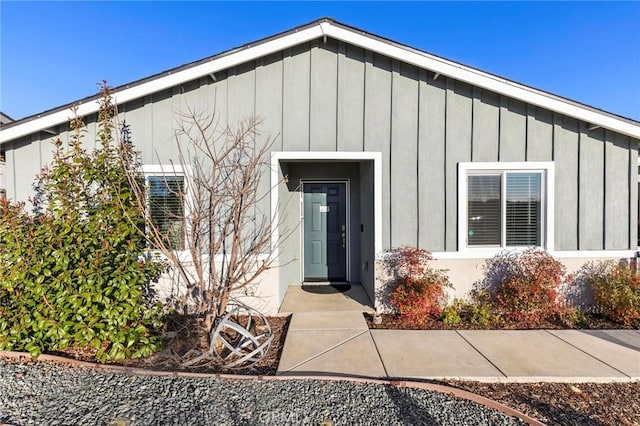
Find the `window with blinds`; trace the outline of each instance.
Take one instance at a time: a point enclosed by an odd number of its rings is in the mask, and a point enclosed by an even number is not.
[[[502,247],[527,246],[540,246],[542,241],[542,172],[495,171],[471,174],[467,176],[467,245],[472,246]]]
[[[148,189],[148,193],[149,213],[151,222],[163,235],[168,246],[175,250],[182,250],[185,248],[184,243],[184,208],[183,204],[184,184],[184,176],[177,176],[147,175]]]
[[[500,175],[473,175],[468,177],[468,213],[467,217],[468,223],[468,245],[501,245],[501,179]]]
[[[541,177],[540,173],[506,173],[506,212],[505,216],[506,232],[506,246],[535,246],[540,245],[541,239]]]

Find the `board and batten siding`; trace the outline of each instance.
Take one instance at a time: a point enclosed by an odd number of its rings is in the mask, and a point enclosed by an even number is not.
[[[555,161],[555,250],[634,249],[637,241],[637,140],[546,110],[403,63],[329,38],[299,45],[268,56],[120,106],[119,114],[130,126],[133,141],[142,150],[144,163],[164,163],[177,158],[174,136],[179,112],[191,107],[200,110],[215,110],[221,123],[233,125],[242,118],[254,114],[264,119],[260,130],[276,138],[272,149],[287,151],[373,151],[382,153],[382,240],[384,249],[409,243],[436,252],[457,251],[458,211],[457,191],[459,162],[530,161]],[[42,132],[7,144],[7,196],[23,201],[32,193],[31,184],[41,165],[50,159],[50,134]],[[89,126],[85,141],[95,140],[95,119],[88,117]],[[64,140],[68,140],[68,125],[58,126]],[[259,208],[269,211],[268,204]]]

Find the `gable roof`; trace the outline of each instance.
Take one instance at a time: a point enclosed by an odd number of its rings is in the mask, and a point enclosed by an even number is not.
[[[611,113],[503,78],[366,32],[346,25],[329,18],[323,18],[291,30],[197,61],[115,88],[114,101],[120,104],[250,61],[319,38],[330,37],[448,77],[584,121],[593,126],[598,126],[640,139],[640,122]],[[96,95],[19,120],[5,126],[0,131],[0,144],[68,121],[70,116],[69,107],[78,105],[78,113],[81,117],[98,111],[98,96]]]
[[[0,111],[0,127],[1,127],[6,124],[10,123],[14,121],[15,120],[8,115],[3,112]]]

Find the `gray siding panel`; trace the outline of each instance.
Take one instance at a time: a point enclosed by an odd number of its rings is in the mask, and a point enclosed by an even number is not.
[[[36,175],[40,172],[41,166],[39,160],[40,140],[37,134],[18,139],[13,146],[15,148],[12,152],[13,156],[12,160],[14,166],[7,169],[7,180],[13,178],[16,197],[18,201],[27,201],[33,194],[33,185]]]
[[[604,190],[604,175],[603,171],[604,155],[603,130],[588,132],[585,123],[581,123],[579,137],[579,184],[580,190],[579,195],[579,249],[594,250],[603,250]]]
[[[213,96],[210,96],[209,88],[209,84],[212,80],[211,76],[206,76],[194,81],[181,85],[176,107],[182,114],[186,114],[190,111],[198,113],[213,112]]]
[[[319,45],[317,41],[312,44],[311,53],[311,62],[310,99],[309,134],[311,151],[336,151],[337,87],[337,47],[334,40],[330,40]]]
[[[637,186],[637,164],[632,165],[631,170],[635,171],[635,179],[629,179],[630,162],[630,153],[629,138],[611,132],[605,131],[605,224],[605,249],[630,249],[630,244],[630,198],[628,188],[621,187],[621,183],[632,181],[630,186]],[[637,243],[633,241],[631,247],[635,247]],[[637,203],[637,198],[631,201],[631,203]]]
[[[218,131],[224,131],[230,123],[228,120],[228,101],[229,97],[227,71],[216,73],[217,80],[210,85],[209,88],[210,96],[212,95],[211,101],[213,106],[213,111],[216,117]]]
[[[578,201],[578,128],[576,120],[563,117],[555,116],[554,131],[554,159],[557,165],[556,169],[555,190],[555,250],[578,250],[578,225],[577,221]]]
[[[338,110],[337,123],[337,146],[339,151],[362,151],[364,147],[364,123],[365,87],[364,78],[365,74],[364,51],[356,47],[339,42],[338,69],[338,82],[337,105]]]
[[[640,141],[629,137],[629,149],[628,154],[630,167],[629,180],[629,246],[630,249],[634,249],[638,247],[638,221],[639,213],[638,174],[638,150],[640,143]]]
[[[432,80],[433,74],[423,72],[420,84],[420,103],[418,160],[419,212],[419,247],[434,251],[445,251],[445,246],[445,142],[445,126],[446,102],[445,79]]]
[[[458,214],[457,191],[458,163],[471,161],[472,113],[472,87],[466,84],[447,79],[446,100],[446,140],[445,144],[446,162],[446,236],[445,247],[447,251],[457,251],[457,222]]]
[[[262,119],[261,130],[275,139],[273,148],[277,150],[282,150],[282,139],[281,135],[283,118],[282,114],[283,108],[283,85],[282,81],[283,75],[283,65],[282,54],[278,53],[265,58],[261,59],[256,70],[256,115]]]
[[[263,139],[272,141],[272,149],[276,151],[282,150],[282,142],[281,133],[283,104],[282,99],[282,85],[283,67],[282,54],[278,53],[259,60],[256,69],[255,94],[255,105],[256,115],[261,121],[259,129]],[[270,168],[265,167],[260,183],[260,190],[267,193],[276,182],[270,182]],[[271,202],[270,197],[266,197],[259,201],[258,210],[270,216]]]
[[[162,92],[154,94],[151,106],[153,115],[152,140],[154,153],[154,157],[159,159],[160,163],[166,163],[171,159],[177,158],[177,150],[174,135],[175,137],[176,119],[174,105],[173,92],[172,88]]]
[[[253,63],[249,63],[240,65],[231,70],[227,79],[228,95],[228,121],[230,128],[236,128],[242,121],[246,121],[255,115],[255,68]]]
[[[500,96],[500,127],[499,150],[499,157],[500,161],[525,161],[527,139],[526,130],[526,104],[519,101]]]
[[[147,97],[138,102],[125,105],[126,109],[122,116],[129,126],[132,141],[141,152],[141,160],[143,164],[153,164],[158,162],[153,146],[153,117],[151,105],[151,97]],[[148,103],[144,102],[147,98]]]
[[[550,111],[534,107],[529,105],[527,113],[527,161],[551,161],[553,156],[553,115]]]
[[[478,88],[474,88],[473,93],[473,125],[472,160],[484,162],[498,161],[499,138],[500,124],[500,104],[499,96],[494,93]]]
[[[418,70],[410,65],[403,66],[395,61],[392,76],[392,108],[391,149],[391,246],[396,247],[404,245],[416,246],[418,234],[418,199],[417,162],[418,96]]]
[[[369,54],[366,62],[365,93],[364,138],[365,151],[382,152],[382,205],[381,209],[382,229],[382,240],[383,248],[389,248],[391,240],[390,231],[390,167],[391,97],[391,63],[389,59],[376,54]]]
[[[283,145],[283,151],[309,151],[309,106],[310,70],[310,54],[308,44],[289,49],[289,53],[285,53],[284,62],[283,91],[283,127],[282,131]]]

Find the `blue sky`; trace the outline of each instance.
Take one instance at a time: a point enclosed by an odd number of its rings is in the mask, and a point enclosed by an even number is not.
[[[129,82],[280,32],[325,16],[370,32],[482,70],[640,121],[640,2],[333,2],[78,2],[18,2],[1,0],[0,8],[0,109],[17,120],[95,93],[97,81],[104,79],[114,86]]]

